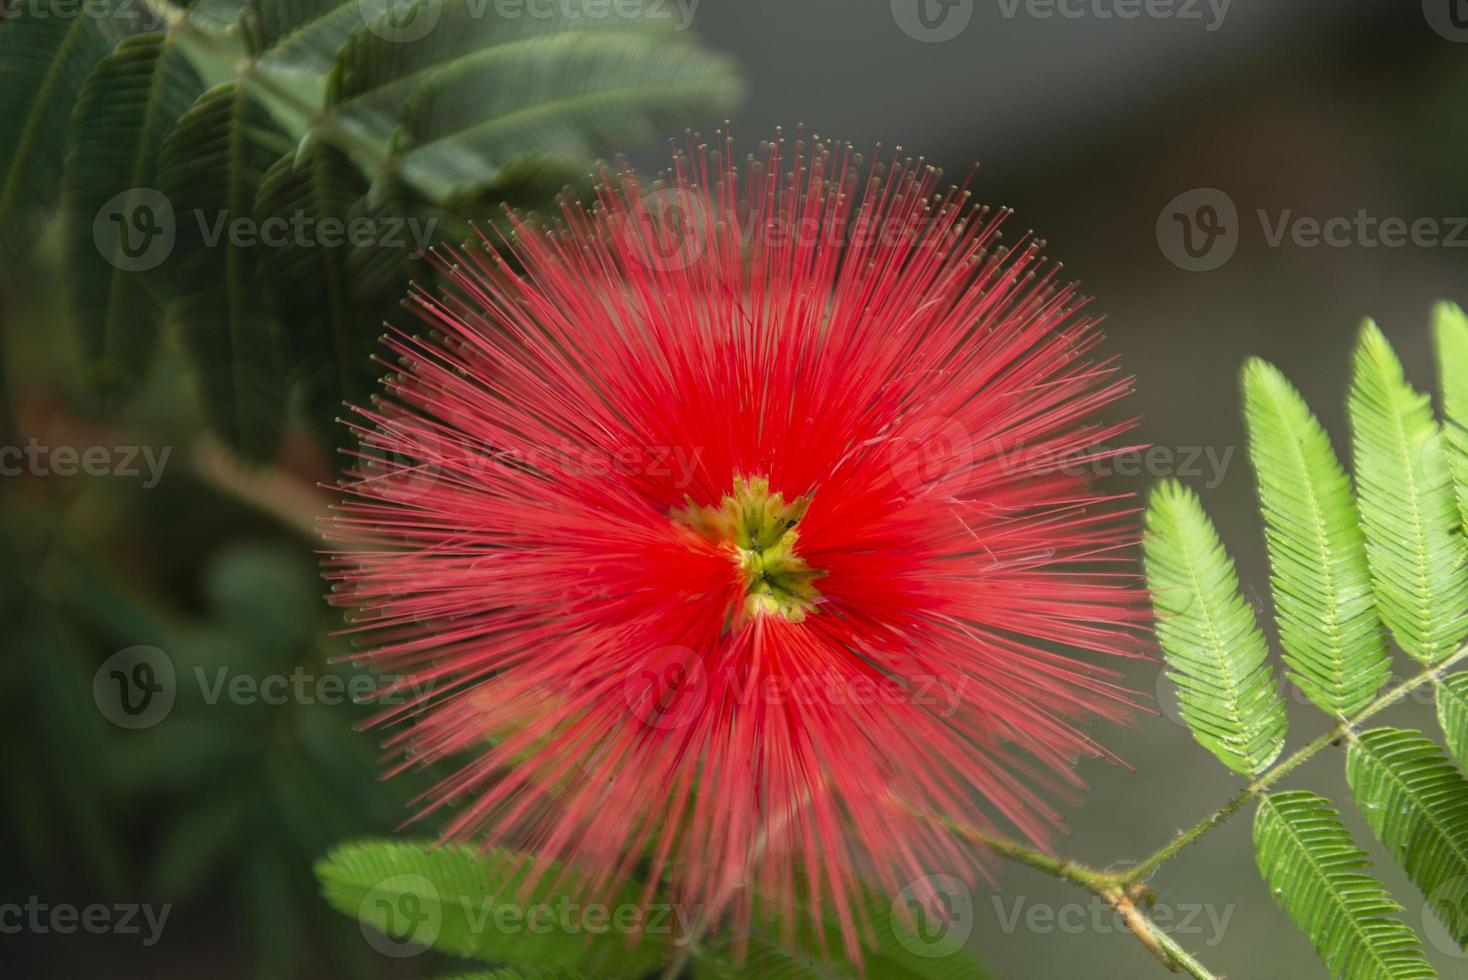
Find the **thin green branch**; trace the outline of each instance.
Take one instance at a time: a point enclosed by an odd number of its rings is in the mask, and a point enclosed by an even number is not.
[[[1156,852],[1121,874],[1120,879],[1125,885],[1142,881],[1161,865],[1243,808],[1250,800],[1293,772],[1304,763],[1345,735],[1422,686],[1438,683],[1448,670],[1468,658],[1467,644],[1437,665],[1392,688],[1349,718],[1340,720],[1328,731],[1304,746],[1262,774],[1221,807],[1192,827],[1180,833]]]
[[[1142,861],[1118,872],[1107,871],[1035,849],[1012,839],[943,817],[926,815],[959,838],[978,844],[1009,860],[1078,885],[1104,898],[1119,912],[1134,935],[1172,972],[1182,971],[1199,980],[1218,979],[1135,906],[1136,897],[1146,892],[1144,882],[1157,868],[1244,808],[1251,800],[1298,769],[1304,763],[1382,711],[1423,686],[1439,684],[1446,672],[1468,659],[1468,644],[1440,663],[1391,688],[1349,718],[1339,720],[1332,728],[1269,769],[1218,809]]]

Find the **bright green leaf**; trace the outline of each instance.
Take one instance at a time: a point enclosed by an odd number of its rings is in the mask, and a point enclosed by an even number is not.
[[[1437,716],[1448,749],[1462,768],[1468,769],[1468,673],[1457,673],[1444,678],[1437,688],[1436,695]]]
[[[1197,740],[1233,771],[1249,776],[1263,771],[1282,751],[1287,720],[1267,660],[1267,647],[1250,606],[1242,599],[1234,566],[1196,495],[1176,481],[1165,481],[1152,491],[1146,515],[1145,566],[1156,617],[1156,632],[1178,693],[1181,715]]]
[[[1313,703],[1335,716],[1348,716],[1368,704],[1390,676],[1390,658],[1371,591],[1370,572],[1350,481],[1337,458],[1326,433],[1294,386],[1274,366],[1255,358],[1246,365],[1242,379],[1251,458],[1255,469],[1273,576],[1272,583],[1280,637],[1291,676]]]
[[[1434,663],[1451,654],[1468,629],[1468,566],[1443,438],[1427,398],[1407,383],[1400,362],[1379,329],[1368,321],[1361,332],[1349,401],[1360,508],[1377,603],[1382,618],[1406,653],[1423,662]]]
[[[1376,880],[1362,872],[1371,865],[1365,853],[1358,849],[1328,800],[1310,792],[1288,791],[1261,797],[1252,832],[1258,868],[1275,898],[1309,939],[1333,977],[1343,980],[1423,980],[1437,975],[1423,956],[1419,941],[1411,929],[1395,916],[1402,909]]]
[[[1444,417],[1444,430],[1460,514],[1464,526],[1468,526],[1468,316],[1455,304],[1443,302],[1435,307],[1433,328]]]
[[[429,842],[366,840],[340,845],[314,868],[328,902],[336,909],[373,927],[396,946],[431,946],[452,954],[504,965],[580,970],[616,977],[641,977],[661,967],[671,954],[674,941],[695,923],[667,902],[643,903],[640,884],[629,883],[605,903],[614,922],[641,922],[646,928],[635,937],[625,928],[601,928],[599,919],[587,919],[586,900],[575,896],[577,877],[554,868],[528,889],[524,888],[532,859],[502,850],[480,851],[461,846],[433,847]],[[548,892],[548,883],[559,883],[563,891]]]
[[[1468,941],[1468,917],[1461,915],[1457,902],[1468,889],[1468,782],[1438,746],[1417,732],[1383,728],[1361,734],[1351,742],[1347,758],[1347,776],[1357,802],[1376,836],[1394,855],[1460,944]]]

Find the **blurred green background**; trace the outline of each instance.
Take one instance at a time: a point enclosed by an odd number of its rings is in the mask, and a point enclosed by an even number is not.
[[[1140,415],[1139,438],[1165,449],[1144,472],[1106,476],[1118,489],[1141,490],[1159,476],[1178,475],[1201,491],[1263,612],[1268,612],[1264,550],[1242,438],[1236,377],[1245,355],[1265,356],[1294,379],[1342,448],[1349,344],[1362,316],[1378,319],[1420,388],[1433,384],[1426,314],[1437,297],[1468,302],[1468,32],[1451,29],[1451,2],[1257,0],[1171,5],[1174,15],[1120,18],[1115,0],[1049,5],[1006,0],[957,0],[926,27],[906,0],[685,0],[695,33],[741,65],[749,92],[731,125],[743,146],[800,122],[816,134],[921,153],[956,177],[980,160],[976,199],[1017,209],[1012,227],[1037,229],[1105,314],[1109,345],[1138,385],[1123,413]],[[0,934],[0,958],[21,976],[427,976],[444,973],[443,962],[388,960],[317,899],[309,863],[335,840],[396,827],[413,786],[375,779],[377,735],[352,731],[365,712],[321,685],[344,647],[315,569],[310,517],[328,498],[314,486],[333,477],[309,431],[294,431],[273,468],[238,473],[207,437],[177,351],[166,350],[144,399],[123,413],[95,413],[75,391],[69,339],[58,312],[67,272],[55,261],[45,276],[0,276],[0,334],[9,401],[0,420],[0,445],[169,448],[160,479],[21,474],[0,479],[0,603],[9,626],[0,672],[4,800],[0,815],[0,902],[172,904],[157,944],[135,935]],[[1085,763],[1086,794],[1061,851],[1099,865],[1142,856],[1231,796],[1236,784],[1165,711],[1140,714],[1133,728],[1096,732],[1130,767]],[[1325,976],[1308,943],[1273,904],[1252,863],[1246,816],[1217,831],[1161,871],[1153,883],[1185,946],[1232,979]],[[1020,868],[996,866],[994,889],[976,892],[972,944],[1000,978],[1153,976],[1159,966],[1081,891]],[[139,645],[163,650],[180,680],[167,717],[136,731],[109,720],[92,688],[105,660]],[[277,704],[211,695],[192,678],[293,676],[309,687]],[[1358,216],[1432,222],[1440,239],[1391,246],[1360,227]],[[1334,244],[1270,238],[1279,222],[1342,217],[1354,226]],[[1349,807],[1345,817],[1396,895],[1416,895]],[[1340,766],[1318,760],[1292,784],[1346,797]],[[1147,703],[1166,698],[1157,663],[1135,663],[1127,675]],[[1294,697],[1291,745],[1317,735],[1324,720]],[[1443,976],[1468,976],[1463,952],[1428,946]],[[1424,724],[1431,708],[1409,701],[1383,716],[1387,723]],[[637,163],[658,166],[663,147],[628,147]],[[1191,220],[1199,256],[1189,257],[1177,238]],[[1200,204],[1220,215],[1211,240]],[[1421,929],[1423,912],[1409,901],[1405,919]]]

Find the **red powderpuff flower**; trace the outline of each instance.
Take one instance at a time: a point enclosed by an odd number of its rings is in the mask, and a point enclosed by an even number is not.
[[[553,227],[513,216],[500,247],[439,257],[452,287],[439,297],[417,289],[411,303],[433,330],[388,341],[401,366],[360,426],[360,462],[332,524],[337,595],[379,645],[361,658],[397,678],[390,690],[430,692],[389,713],[408,723],[391,741],[409,767],[459,759],[461,767],[429,794],[426,813],[449,806],[446,836],[509,845],[580,868],[590,891],[621,886],[633,873],[747,937],[753,901],[789,925],[794,910],[838,916],[847,955],[855,957],[862,924],[856,881],[872,880],[892,895],[929,869],[976,871],[976,860],[932,820],[938,814],[984,824],[1001,817],[1035,840],[1059,822],[1047,799],[1076,785],[1075,757],[1104,754],[1081,730],[1090,717],[1120,718],[1128,701],[1113,675],[1085,657],[1129,653],[1137,608],[1130,576],[1109,569],[1135,538],[1120,509],[1088,487],[1082,471],[1123,428],[1095,418],[1129,383],[1088,357],[1100,337],[1035,241],[999,246],[1000,214],[970,208],[963,188],[935,195],[936,171],[908,160],[861,178],[851,148],[796,140],[735,169],[728,141],[677,159],[674,172],[650,191],[629,173],[603,173],[596,208],[567,204]]]

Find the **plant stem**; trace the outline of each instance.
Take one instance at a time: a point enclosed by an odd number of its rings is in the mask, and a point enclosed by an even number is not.
[[[1130,884],[1143,880],[1158,867],[1243,808],[1250,800],[1293,772],[1301,765],[1355,728],[1424,685],[1437,684],[1447,670],[1468,658],[1468,645],[1464,645],[1439,664],[1392,688],[1348,719],[1343,719],[1325,733],[1307,744],[1262,774],[1221,807],[1192,827],[1180,833],[1164,846],[1120,875],[1120,881]]]
[[[1438,684],[1448,670],[1468,659],[1467,644],[1440,663],[1391,688],[1349,718],[1341,718],[1333,727],[1260,775],[1216,811],[1178,835],[1152,855],[1119,872],[1104,871],[1082,863],[1049,854],[1013,840],[945,817],[928,816],[962,839],[975,843],[1009,860],[1074,883],[1102,897],[1115,908],[1134,935],[1173,972],[1182,971],[1199,980],[1219,980],[1135,906],[1135,899],[1145,891],[1144,880],[1171,858],[1240,811],[1251,801],[1336,741],[1422,686]]]
[[[1061,880],[1073,882],[1103,896],[1105,891],[1125,884],[1119,875],[1101,870],[1079,862],[1051,855],[1008,838],[944,817],[930,817],[943,827],[962,839],[978,844],[1012,861],[1049,874]]]

